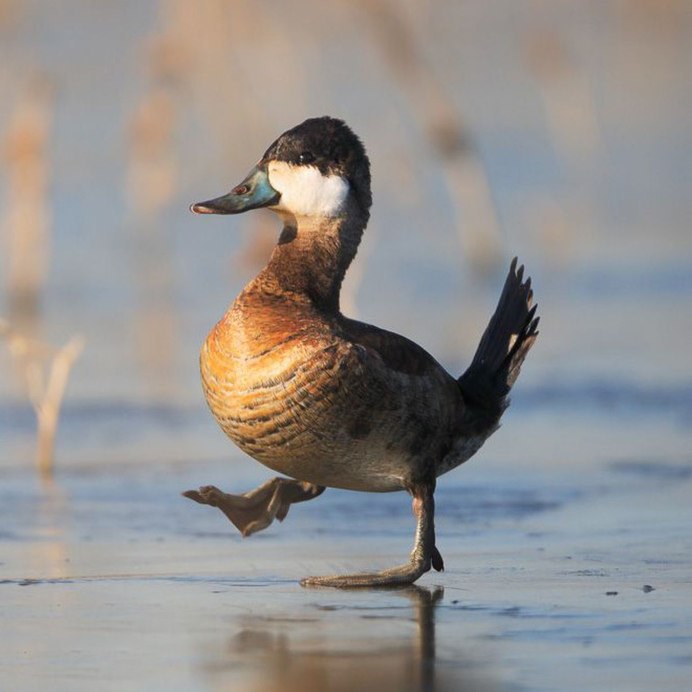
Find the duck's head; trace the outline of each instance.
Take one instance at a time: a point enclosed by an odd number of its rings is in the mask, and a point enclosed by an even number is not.
[[[364,147],[358,138],[343,121],[325,116],[309,119],[282,134],[267,150],[258,163],[243,181],[226,195],[192,205],[190,210],[199,214],[235,214],[262,207],[266,207],[287,218],[301,219],[307,217],[335,218],[354,211],[367,218],[371,201],[369,162]]]

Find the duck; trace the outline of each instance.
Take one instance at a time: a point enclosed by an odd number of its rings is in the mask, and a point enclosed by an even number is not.
[[[344,121],[325,115],[308,119],[278,136],[241,183],[222,196],[191,205],[193,213],[231,215],[267,207],[279,217],[283,226],[266,267],[245,287],[206,338],[200,353],[201,381],[208,406],[224,433],[244,452],[279,475],[253,490],[235,495],[209,485],[182,493],[187,499],[219,509],[244,537],[265,529],[275,520],[284,521],[292,505],[318,498],[328,487],[376,493],[403,491],[411,496],[416,526],[413,550],[404,564],[374,572],[306,577],[301,585],[348,588],[410,585],[431,569],[442,571],[445,563],[436,545],[434,495],[437,479],[470,459],[497,429],[520,369],[539,332],[531,281],[513,258],[497,305],[468,368],[456,378],[422,347],[402,335],[344,316],[340,309],[340,289],[368,222],[372,203],[370,165],[364,145]]]

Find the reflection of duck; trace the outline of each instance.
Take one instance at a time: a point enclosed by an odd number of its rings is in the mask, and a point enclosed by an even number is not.
[[[244,181],[227,195],[191,207],[197,213],[232,214],[267,206],[281,217],[285,226],[267,267],[246,287],[208,337],[201,351],[202,378],[209,407],[226,434],[243,450],[268,467],[292,477],[274,479],[243,496],[232,496],[210,485],[184,494],[191,499],[220,508],[244,535],[263,529],[276,518],[283,521],[291,504],[317,497],[326,486],[374,492],[408,490],[418,523],[414,548],[408,564],[376,573],[305,579],[304,585],[368,586],[412,583],[431,567],[441,571],[443,563],[435,544],[433,494],[437,477],[466,461],[496,429],[510,389],[537,334],[530,280],[523,281],[523,268],[513,262],[498,305],[469,368],[458,380],[452,377],[425,350],[402,336],[343,317],[339,309],[339,292],[345,272],[354,257],[369,216],[371,201],[369,162],[361,142],[342,121],[326,117],[308,120],[278,137]]]
[[[436,610],[443,600],[444,592],[439,586],[433,589],[413,585],[399,589],[390,589],[373,600],[354,594],[342,594],[336,602],[300,605],[291,601],[276,605],[266,604],[261,615],[241,614],[233,623],[238,629],[222,649],[206,645],[203,672],[214,689],[237,689],[289,692],[371,690],[405,692],[438,691],[468,689],[478,690],[495,689],[490,685],[489,672],[481,668],[482,661],[469,657],[464,634],[444,644],[445,658],[438,664],[436,653]]]

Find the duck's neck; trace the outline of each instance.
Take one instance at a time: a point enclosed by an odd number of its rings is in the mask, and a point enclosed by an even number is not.
[[[283,230],[269,262],[258,278],[267,288],[306,297],[318,308],[332,312],[338,312],[340,290],[346,272],[356,254],[367,220],[363,214],[352,213],[335,218],[285,217]]]

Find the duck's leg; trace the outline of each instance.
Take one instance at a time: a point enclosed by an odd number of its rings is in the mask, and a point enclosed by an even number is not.
[[[443,571],[443,560],[435,545],[434,516],[434,485],[413,485],[410,490],[413,497],[413,512],[417,519],[417,525],[414,546],[408,563],[379,572],[343,575],[308,577],[301,581],[302,586],[325,586],[346,588],[363,587],[380,587],[406,585],[414,582],[432,567],[438,571]]]
[[[275,518],[281,521],[286,517],[291,504],[307,501],[320,495],[326,488],[310,483],[296,480],[276,477],[259,487],[242,495],[232,495],[224,492],[213,486],[204,486],[196,490],[185,491],[182,495],[199,503],[219,508],[245,537],[269,526]]]

